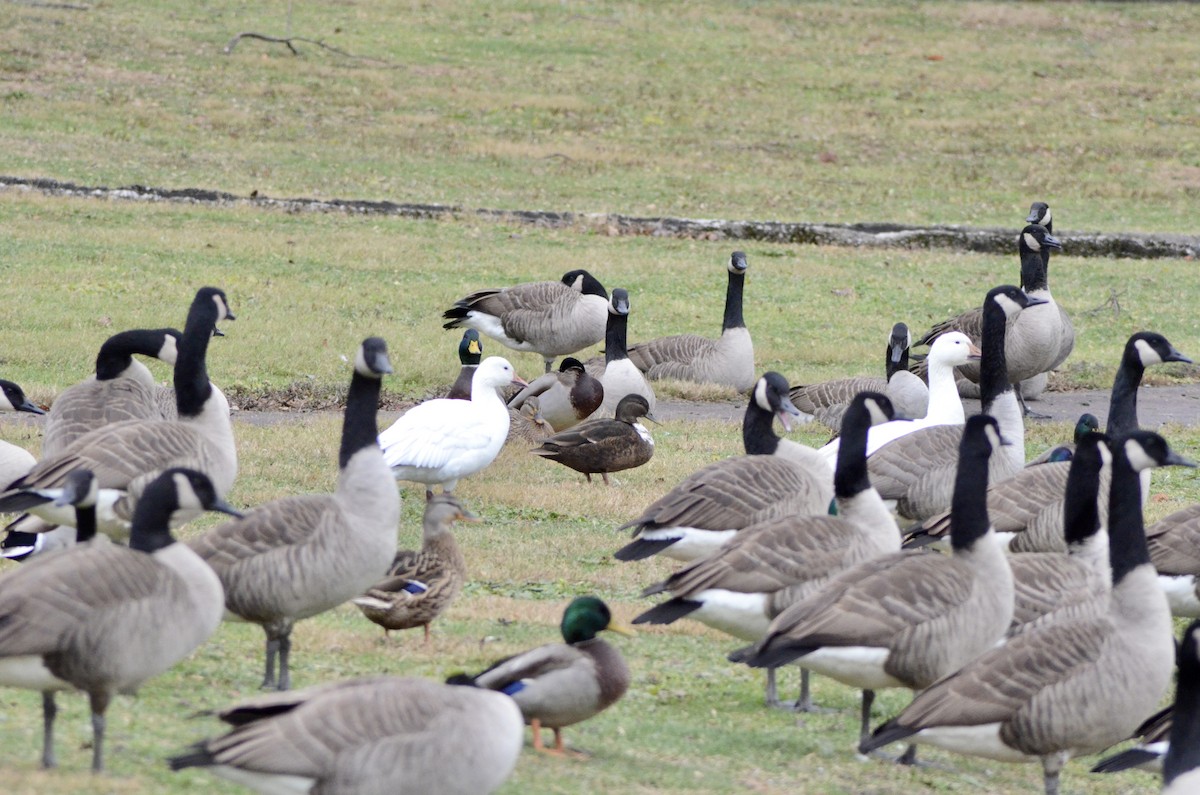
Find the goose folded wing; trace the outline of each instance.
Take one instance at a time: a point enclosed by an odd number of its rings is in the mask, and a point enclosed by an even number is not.
[[[285,497],[251,510],[242,518],[228,522],[186,542],[193,550],[218,571],[261,556],[272,556],[270,561],[265,561],[260,565],[271,566],[278,562],[278,556],[287,554],[317,536],[338,511],[333,495],[314,494]]]
[[[715,341],[697,335],[688,334],[664,337],[628,346],[628,356],[641,371],[653,374],[657,368],[676,363],[690,363],[711,353],[716,347]]]
[[[1160,574],[1171,575],[1189,575],[1200,574],[1200,503],[1170,515],[1148,529],[1147,539],[1153,564]]]

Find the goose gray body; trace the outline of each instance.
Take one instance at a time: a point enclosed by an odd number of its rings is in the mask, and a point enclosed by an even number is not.
[[[1192,505],[1165,517],[1147,530],[1147,539],[1152,561],[1158,573],[1159,584],[1167,596],[1173,615],[1194,618],[1200,617],[1200,505]]]
[[[654,441],[639,419],[649,416],[648,402],[641,395],[631,394],[624,397],[618,404],[613,418],[592,418],[543,440],[540,446],[530,451],[534,454],[555,461],[585,475],[589,483],[594,472],[601,474],[605,485],[609,483],[608,473],[627,470],[647,463],[654,453]]]
[[[337,485],[334,493],[290,496],[263,504],[239,519],[220,526],[189,542],[195,552],[215,570],[225,588],[225,604],[229,617],[261,624],[267,636],[266,669],[263,685],[287,689],[290,684],[288,666],[291,629],[295,622],[316,615],[362,594],[384,576],[395,554],[400,505],[396,484],[377,444],[376,414],[382,375],[391,372],[384,340],[368,337],[358,351],[344,418]],[[276,652],[280,657],[280,674],[276,681],[274,667]]]
[[[170,537],[169,524],[173,518],[191,517],[205,509],[231,510],[220,501],[207,477],[189,470],[169,469],[149,484],[135,514],[129,547],[115,545],[102,537],[10,572],[0,580],[0,684],[43,691],[46,717],[44,765],[53,766],[52,728],[54,713],[52,691],[72,688],[88,692],[93,718],[93,770],[103,769],[104,714],[114,694],[134,692],[142,683],[172,667],[205,641],[218,626],[224,606],[221,585],[213,571],[185,545],[177,543]]]
[[[537,397],[540,413],[552,427],[554,432],[559,432],[571,427],[589,417],[600,407],[604,398],[604,388],[600,381],[586,371],[583,364],[576,359],[568,357],[561,362],[559,372],[544,374],[531,382],[509,401],[509,409],[519,409],[530,398]]]
[[[747,391],[755,382],[754,352],[752,340],[743,317],[743,294],[745,274],[748,267],[745,252],[735,251],[730,257],[724,315],[721,336],[716,340],[692,334],[668,336],[629,346],[628,357],[651,381],[666,378],[702,383],[713,383],[731,387],[739,392]]]
[[[204,767],[215,775],[267,794],[320,792],[324,795],[393,795],[398,792],[435,792],[450,795],[484,795],[498,789],[513,771],[523,743],[523,723],[519,709],[509,697],[484,690],[450,686],[419,679],[380,676],[343,681],[284,694],[269,694],[222,711],[221,718],[233,727],[227,734],[198,743],[188,752],[169,760],[173,770]]]
[[[480,290],[460,299],[442,315],[448,321],[443,328],[473,328],[514,350],[536,352],[543,357],[548,372],[555,357],[571,354],[604,340],[608,305],[608,294],[597,280],[584,270],[573,270],[564,274],[560,281],[523,283],[508,288]]]
[[[652,413],[656,403],[653,389],[642,372],[629,357],[627,347],[627,328],[630,305],[628,292],[621,288],[614,288],[609,306],[605,340],[605,351],[603,359],[590,359],[584,367],[603,386],[603,399],[597,411],[603,416],[613,414],[622,397],[628,394],[639,394],[645,398]]]
[[[50,457],[62,453],[74,440],[95,429],[111,423],[132,420],[175,420],[178,416],[173,390],[159,385],[148,368],[135,358],[134,354],[154,357],[174,367],[177,356],[177,342],[182,334],[174,329],[137,329],[113,335],[100,347],[93,376],[64,390],[54,399],[43,428],[42,457]]]

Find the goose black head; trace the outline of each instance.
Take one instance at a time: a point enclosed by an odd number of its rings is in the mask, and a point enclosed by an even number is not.
[[[758,408],[775,415],[787,431],[791,431],[791,416],[800,417],[802,412],[792,403],[789,393],[790,389],[787,379],[777,372],[769,371],[758,380],[752,392],[752,399]]]
[[[1031,204],[1029,214],[1025,220],[1027,224],[1034,224],[1042,226],[1049,232],[1052,231],[1052,216],[1050,207],[1047,203],[1038,201]]]
[[[1126,343],[1126,356],[1132,355],[1143,367],[1161,363],[1174,362],[1192,363],[1191,359],[1177,350],[1163,335],[1153,332],[1146,331],[1133,334]]]
[[[727,269],[732,273],[737,274],[745,273],[748,268],[748,265],[745,252],[740,251],[734,251],[731,256],[730,262]]]
[[[360,375],[377,378],[392,373],[393,369],[388,356],[387,343],[380,337],[371,337],[364,340],[359,347],[355,361],[355,371]]]
[[[1045,227],[1038,224],[1029,224],[1022,230],[1020,238],[1020,247],[1041,253],[1044,248],[1061,249],[1062,245]]]
[[[610,314],[619,315],[628,315],[630,311],[630,305],[628,291],[622,288],[614,288],[612,292],[609,308]]]
[[[1010,319],[1022,310],[1029,307],[1047,303],[1045,300],[1031,297],[1018,287],[1011,285],[1002,285],[994,288],[988,292],[985,302],[990,302],[999,306]]]
[[[587,271],[583,269],[577,269],[566,272],[561,279],[562,283],[586,295],[595,295],[606,299],[610,296],[600,282]]]
[[[0,379],[0,410],[24,412],[36,414],[45,414],[46,412],[27,398],[21,387],[12,381]]]

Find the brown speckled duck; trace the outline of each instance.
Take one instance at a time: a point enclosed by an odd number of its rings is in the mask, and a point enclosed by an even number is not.
[[[653,455],[654,443],[648,431],[638,420],[643,417],[653,420],[647,400],[640,394],[627,394],[617,405],[614,419],[591,419],[548,438],[532,453],[558,462],[585,475],[589,484],[593,473],[600,473],[605,484],[609,484],[608,473],[634,468],[648,462]]]
[[[526,447],[538,444],[552,435],[554,431],[550,424],[546,419],[540,408],[539,398],[535,396],[527,399],[522,403],[519,409],[509,408],[510,422],[508,435],[505,443],[522,445]]]
[[[422,549],[418,550],[401,550],[397,552],[386,578],[369,589],[365,595],[354,599],[354,603],[368,619],[384,628],[386,636],[391,630],[424,627],[424,639],[427,644],[430,636],[430,623],[442,613],[458,595],[466,578],[466,562],[449,528],[456,521],[479,522],[478,517],[468,511],[451,495],[441,494],[427,501],[424,513]]]
[[[533,728],[533,746],[535,750],[565,754],[561,728],[589,719],[613,704],[623,696],[630,682],[630,672],[618,650],[596,636],[600,631],[609,630],[628,635],[633,632],[613,621],[610,610],[602,600],[593,596],[582,596],[573,600],[564,611],[561,628],[565,644],[548,644],[504,659],[477,675],[457,674],[446,681],[451,684],[469,685],[504,692],[516,701],[526,721]],[[544,747],[541,736],[541,727],[554,729],[555,743],[553,751]]]

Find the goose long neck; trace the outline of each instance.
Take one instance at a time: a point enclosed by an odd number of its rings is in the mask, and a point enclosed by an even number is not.
[[[951,526],[951,546],[953,551],[966,551],[971,549],[977,541],[989,532],[989,521],[987,509],[988,461],[991,449],[971,449],[962,451],[957,469],[951,509],[954,519]]]
[[[909,370],[910,366],[909,349],[906,347],[902,349],[899,359],[894,361],[892,355],[892,347],[889,343],[887,350],[885,362],[885,369],[886,379],[890,381],[892,376],[897,372],[905,371]]]
[[[743,442],[746,455],[773,455],[778,448],[780,438],[775,432],[773,427],[774,417],[773,413],[762,408],[752,399],[746,410],[743,423]]]
[[[1109,411],[1105,433],[1111,438],[1122,436],[1138,429],[1137,394],[1145,369],[1135,353],[1127,352],[1123,358],[1115,376],[1110,398]]]
[[[1049,246],[1045,246],[1040,250],[1034,250],[1026,246],[1023,241],[1020,248],[1021,270],[1021,288],[1027,293],[1037,291],[1043,291],[1048,289],[1048,276]]]
[[[627,330],[628,314],[610,312],[607,320],[605,340],[605,361],[609,363],[628,358],[627,349]]]
[[[1080,451],[1071,462],[1066,485],[1064,507],[1064,528],[1065,540],[1068,548],[1082,543],[1097,533],[1100,527],[1100,515],[1098,503],[1102,459],[1096,450]]]
[[[1144,532],[1139,475],[1131,466],[1127,457],[1122,451],[1115,451],[1113,463],[1109,500],[1109,554],[1114,589],[1123,578],[1139,566],[1150,564],[1151,560]]]
[[[856,405],[848,410],[843,420],[841,442],[838,448],[834,479],[835,496],[840,499],[848,499],[871,488],[867,465],[866,453],[870,423],[869,413],[863,408]]]
[[[1197,659],[1197,645],[1195,635],[1199,630],[1194,622],[1187,628],[1179,663],[1179,673],[1169,748],[1163,761],[1164,784],[1169,784],[1178,776],[1200,766],[1200,663]]]
[[[88,507],[77,507],[75,511],[76,521],[76,543],[83,543],[90,540],[95,537],[97,529],[96,514],[96,507],[93,505]]]
[[[745,276],[745,272],[737,272],[729,271],[723,322],[722,326],[723,330],[745,327],[743,312],[743,293]]]
[[[1007,317],[1003,309],[993,301],[989,301],[984,305],[982,337],[981,343],[982,355],[980,366],[980,388],[982,408],[983,413],[990,413],[991,404],[1006,391],[1012,390],[1008,375],[1005,341]]]
[[[107,339],[101,346],[96,358],[95,367],[96,379],[101,381],[114,379],[121,376],[133,363],[133,354],[140,352],[133,336],[133,332],[122,332]]]
[[[155,482],[150,485],[137,501],[132,519],[129,548],[150,554],[175,542],[169,530],[170,517],[174,509],[173,490],[171,486]]]
[[[377,410],[382,383],[381,379],[363,375],[356,370],[351,379],[344,416],[342,435],[339,453],[339,467],[344,469],[354,454],[367,447],[378,445]]]
[[[213,389],[209,381],[206,366],[207,351],[216,322],[216,308],[211,299],[201,298],[194,302],[178,345],[178,351],[173,377],[178,412],[181,417],[195,417],[200,414]]]

